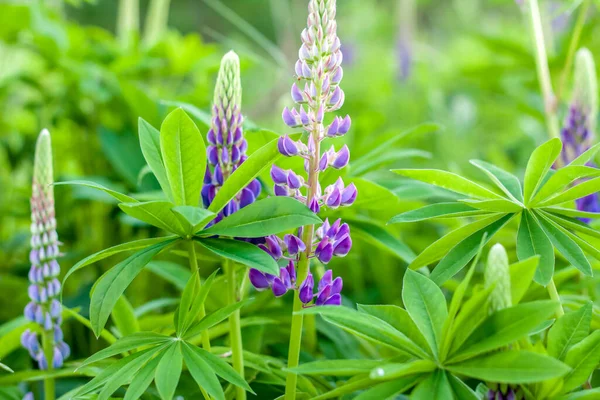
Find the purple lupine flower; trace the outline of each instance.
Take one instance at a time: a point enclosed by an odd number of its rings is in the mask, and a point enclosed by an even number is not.
[[[511,388],[510,387],[505,390],[506,391],[501,391],[500,389],[496,390],[489,389],[487,393],[486,399],[491,400],[514,400],[516,399],[516,395],[515,391]]]
[[[215,89],[211,128],[207,134],[207,139],[210,144],[207,148],[207,156],[210,166],[206,171],[202,193],[203,205],[208,207],[225,181],[246,159],[247,142],[243,135],[243,117],[241,113],[241,106],[242,90],[241,86],[239,58],[235,52],[230,51],[222,59]],[[261,192],[261,186],[259,180],[254,180],[235,197],[219,214],[212,224],[246,206],[254,202]]]
[[[50,342],[49,348],[52,355],[52,368],[60,368],[70,353],[69,346],[65,343],[60,325],[62,321],[62,307],[60,300],[61,285],[57,278],[60,272],[60,268],[57,259],[60,255],[54,207],[52,155],[50,133],[46,130],[42,130],[36,145],[31,203],[31,249],[29,257],[31,264],[30,270],[28,275],[30,283],[28,290],[30,301],[24,309],[25,318],[40,325],[41,329]],[[21,339],[22,346],[29,351],[31,357],[38,362],[38,367],[43,370],[48,369],[48,363],[37,333],[28,329],[23,332]]]
[[[323,190],[318,179],[319,173],[329,168],[342,169],[348,164],[350,157],[349,149],[345,145],[337,150],[333,147],[321,153],[321,144],[324,139],[344,136],[351,128],[350,116],[330,118],[328,124],[324,123],[327,114],[339,110],[344,103],[345,94],[339,85],[343,77],[341,44],[336,32],[336,0],[309,0],[308,26],[301,34],[302,45],[299,51],[299,59],[295,65],[296,80],[291,87],[291,96],[297,107],[282,109],[282,121],[291,128],[301,128],[309,134],[306,142],[295,141],[285,134],[278,141],[279,152],[286,157],[300,156],[304,161],[305,177],[292,170],[284,170],[273,164],[271,171],[275,195],[293,197],[304,203],[316,214],[323,208],[333,209],[350,205],[356,200],[357,190],[354,184],[345,185],[341,178]],[[337,220],[333,227],[326,221],[317,231],[317,235],[313,235],[314,226],[309,226],[299,229],[296,235],[285,235],[283,242],[271,238],[259,246],[277,260],[288,259],[288,267],[280,269],[280,275],[269,282],[267,275],[251,270],[250,279],[258,290],[269,284],[275,295],[280,296],[291,290],[298,291],[301,302],[306,306],[316,297],[315,305],[341,304],[341,278],[331,280],[331,271],[328,271],[328,284],[323,284],[316,295],[313,294],[314,279],[309,270],[298,270],[301,282],[296,281],[296,269],[302,253],[308,259],[316,259],[326,265],[335,256],[344,257],[350,250],[352,242],[348,225]]]
[[[595,139],[596,120],[598,111],[598,101],[597,96],[598,88],[594,61],[591,53],[584,48],[578,51],[575,64],[574,86],[571,103],[561,133],[561,137],[563,142],[562,161],[568,164],[591,147]],[[596,212],[600,210],[597,192],[576,200],[577,209],[581,211]],[[587,166],[597,167],[592,162]],[[589,222],[589,219],[581,218],[585,222]]]

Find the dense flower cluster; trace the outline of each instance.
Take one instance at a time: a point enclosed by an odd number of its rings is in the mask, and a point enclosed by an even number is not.
[[[561,138],[563,142],[562,162],[568,164],[591,147],[594,141],[598,105],[597,94],[598,88],[595,73],[595,67],[592,55],[587,49],[581,49],[577,54],[575,69],[573,94],[571,104],[561,132]],[[576,205],[579,210],[591,212],[600,212],[599,198],[597,192],[576,200]],[[581,219],[588,223],[590,219]]]
[[[69,346],[64,342],[61,328],[62,316],[62,307],[60,300],[61,283],[58,279],[60,268],[56,258],[60,255],[54,208],[52,160],[50,136],[47,130],[43,130],[38,139],[36,150],[31,202],[31,242],[29,279],[30,283],[28,290],[30,301],[25,308],[24,313],[26,319],[39,325],[45,340],[51,340],[52,350],[52,360],[48,359],[40,342],[37,333],[28,329],[22,334],[21,340],[22,344],[29,352],[32,358],[37,361],[40,369],[47,369],[50,360],[53,368],[60,368],[70,353]]]
[[[246,152],[248,144],[243,135],[243,117],[241,111],[241,103],[242,91],[240,79],[240,69],[239,58],[235,52],[230,51],[222,59],[215,89],[212,125],[207,135],[209,145],[207,149],[207,157],[211,167],[207,166],[202,193],[203,204],[208,207],[213,200],[217,192],[224,182],[247,158]],[[258,180],[254,180],[231,201],[226,206],[213,222],[214,223],[244,207],[254,202],[260,193],[261,187]]]
[[[278,143],[279,152],[286,157],[298,156],[304,159],[305,178],[291,170],[284,170],[275,165],[271,168],[271,176],[275,184],[274,191],[277,196],[291,196],[305,203],[313,212],[318,213],[323,208],[335,209],[339,207],[352,205],[358,195],[354,184],[346,185],[341,178],[323,189],[318,180],[318,175],[329,168],[342,169],[348,164],[350,157],[348,147],[344,145],[337,151],[333,146],[321,154],[321,144],[324,139],[343,136],[349,131],[351,124],[350,116],[341,117],[337,116],[328,124],[324,123],[326,113],[339,110],[344,103],[345,95],[339,85],[343,77],[341,43],[337,36],[336,11],[336,0],[310,0],[307,28],[301,34],[302,43],[295,69],[297,81],[291,87],[291,97],[298,106],[291,109],[285,107],[282,117],[285,124],[293,128],[301,128],[308,133],[307,143],[296,141],[286,135],[281,137]],[[289,260],[287,267],[281,268],[279,277],[266,275],[256,270],[250,270],[250,280],[257,289],[271,288],[276,296],[281,296],[289,290],[298,290],[301,301],[306,305],[316,298],[315,305],[341,304],[342,278],[333,279],[330,269],[322,278],[314,294],[314,277],[309,271],[303,282],[296,282],[296,268],[303,252],[309,260],[315,258],[325,265],[335,256],[343,257],[349,252],[352,245],[349,226],[339,220],[331,225],[327,220],[313,233],[313,226],[300,229],[297,235],[286,235],[283,240],[270,236],[261,247],[276,259],[285,258]]]

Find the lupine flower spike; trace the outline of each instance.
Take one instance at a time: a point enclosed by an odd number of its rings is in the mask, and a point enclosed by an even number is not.
[[[345,145],[337,149],[333,146],[321,153],[321,144],[324,139],[340,137],[349,131],[351,124],[350,116],[334,116],[327,125],[325,119],[326,113],[337,111],[343,106],[345,96],[340,84],[343,76],[341,44],[336,32],[336,0],[310,0],[307,28],[301,34],[302,43],[295,67],[295,81],[291,88],[291,97],[296,104],[294,108],[284,108],[282,115],[284,123],[292,128],[301,128],[308,133],[308,142],[294,141],[288,136],[281,137],[278,143],[279,152],[286,157],[297,156],[303,158],[306,176],[302,176],[291,170],[284,170],[275,165],[271,168],[271,176],[275,184],[274,193],[278,196],[291,196],[305,203],[313,212],[318,213],[324,208],[331,209],[352,205],[358,195],[354,184],[346,185],[341,178],[323,190],[318,180],[319,173],[329,168],[342,169],[348,164],[350,157],[349,149]],[[317,259],[325,265],[335,256],[342,257],[349,253],[352,243],[349,226],[339,220],[331,224],[326,220],[314,235],[311,226],[300,229],[297,235],[286,235],[283,240],[270,236],[261,247],[277,260],[284,259],[288,261],[287,267],[281,268],[279,277],[264,274],[256,270],[250,270],[250,280],[258,290],[271,288],[276,296],[280,296],[291,290],[299,291],[299,297],[304,305],[341,305],[342,278],[333,279],[331,270],[327,271],[319,283],[317,293],[314,293],[314,278],[309,270],[298,270],[298,277],[303,277],[301,282],[296,281],[296,270],[303,252],[308,259]]]
[[[58,279],[60,269],[57,259],[59,255],[59,244],[56,229],[56,222],[54,206],[52,155],[50,133],[45,129],[40,134],[36,145],[31,203],[31,242],[29,279],[30,283],[28,293],[31,301],[25,306],[24,314],[26,319],[39,325],[42,332],[41,336],[46,344],[42,346],[38,337],[38,333],[28,329],[21,336],[22,346],[28,350],[32,358],[36,360],[40,369],[47,370],[51,361],[52,368],[60,368],[70,353],[69,346],[64,342],[61,328],[62,316],[62,307],[60,300],[61,285]]]
[[[235,52],[231,51],[222,58],[216,85],[212,112],[213,116],[211,128],[207,135],[208,142],[207,155],[210,166],[206,171],[202,193],[203,204],[208,207],[213,200],[217,192],[224,182],[246,159],[247,142],[243,135],[243,118],[241,110],[242,89],[240,79],[240,65],[239,58]],[[228,216],[256,200],[262,189],[258,180],[254,180],[235,197],[223,210],[212,223],[220,221],[224,216]]]
[[[585,48],[578,51],[575,63],[574,84],[572,98],[568,113],[561,133],[563,144],[562,160],[564,164],[568,164],[591,147],[595,139],[596,120],[598,111],[598,88],[594,61],[591,52]],[[576,200],[577,208],[581,211],[600,212],[599,195],[595,193]],[[590,162],[589,166],[597,167]],[[583,219],[586,223],[590,219]]]
[[[494,285],[490,298],[490,313],[512,306],[511,287],[510,274],[508,256],[504,247],[500,244],[495,244],[491,249],[489,253],[487,263],[484,272],[484,282],[486,288]]]

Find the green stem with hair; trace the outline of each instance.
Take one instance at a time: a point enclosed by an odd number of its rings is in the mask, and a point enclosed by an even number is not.
[[[553,92],[552,83],[548,63],[541,18],[539,7],[538,0],[529,0],[529,9],[531,26],[535,47],[536,63],[538,78],[544,100],[545,108],[546,122],[549,135],[552,138],[560,138],[560,131],[558,119],[556,111],[557,107],[557,100]],[[550,298],[558,302],[559,306],[556,313],[558,317],[564,315],[564,310],[553,278],[547,287]],[[560,156],[556,164],[561,164]]]
[[[229,318],[229,332],[232,355],[233,367],[240,376],[244,378],[244,368],[243,345],[241,329],[240,310],[236,310]],[[226,275],[228,299],[229,304],[234,304],[240,301],[240,296],[236,276],[235,264],[231,260],[226,260],[224,264],[224,268]],[[245,389],[236,386],[236,398],[239,400],[246,400],[246,393]]]
[[[54,342],[53,331],[52,330],[48,331],[44,331],[42,337],[42,343],[44,355],[46,359],[48,368],[47,367],[47,371],[50,372],[53,370],[53,362]],[[53,377],[49,377],[44,379],[44,388],[45,400],[55,400],[55,381]]]
[[[196,254],[195,245],[193,240],[188,240],[188,256],[190,269],[193,275],[198,269],[197,259]],[[210,342],[209,334],[208,330],[204,330],[201,335],[202,339],[202,345],[205,350],[210,352],[211,347]],[[202,305],[198,314],[199,319],[203,318],[206,314],[204,305]],[[201,285],[201,280],[199,272],[197,275],[198,283],[198,287],[202,286]]]

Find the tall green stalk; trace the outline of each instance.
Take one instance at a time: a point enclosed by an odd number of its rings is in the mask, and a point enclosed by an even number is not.
[[[49,374],[53,371],[53,362],[54,340],[54,331],[44,331],[42,338],[42,343],[44,354],[48,363],[48,368],[47,370]],[[44,379],[44,390],[45,400],[55,400],[55,382],[54,377],[50,376]]]
[[[157,42],[167,29],[168,23],[170,0],[151,0],[146,16],[145,23],[143,43],[145,47],[150,47]]]
[[[131,47],[136,36],[139,35],[139,0],[120,0],[118,12],[117,35],[122,48],[127,49]]]
[[[188,244],[188,253],[189,263],[192,274],[194,274],[198,269],[197,260],[194,241],[189,239]],[[201,335],[203,348],[207,351],[210,351],[211,347],[210,343],[210,339],[208,330],[204,330]],[[203,303],[200,309],[198,317],[201,319],[205,317],[206,313],[205,308]],[[197,276],[199,287],[201,286],[201,281],[200,274],[197,274]]]
[[[529,0],[529,11],[531,27],[535,46],[536,65],[537,69],[539,83],[543,94],[545,106],[546,122],[549,135],[552,138],[560,138],[560,131],[558,119],[556,111],[557,110],[556,97],[554,96],[548,63],[541,18],[539,7],[538,0]],[[559,305],[557,312],[558,317],[564,315],[564,310],[553,278],[547,286],[548,293],[551,299],[558,301]],[[561,164],[561,159],[559,156],[556,163]]]
[[[240,310],[238,308],[229,318],[229,331],[231,348],[232,352],[233,368],[244,378],[244,367],[243,346],[241,330]],[[235,264],[229,260],[226,260],[224,264],[225,274],[226,272],[228,299],[229,304],[234,304],[241,301],[236,276]],[[246,399],[246,392],[244,388],[238,387],[236,385],[236,397],[238,400],[242,400]]]

